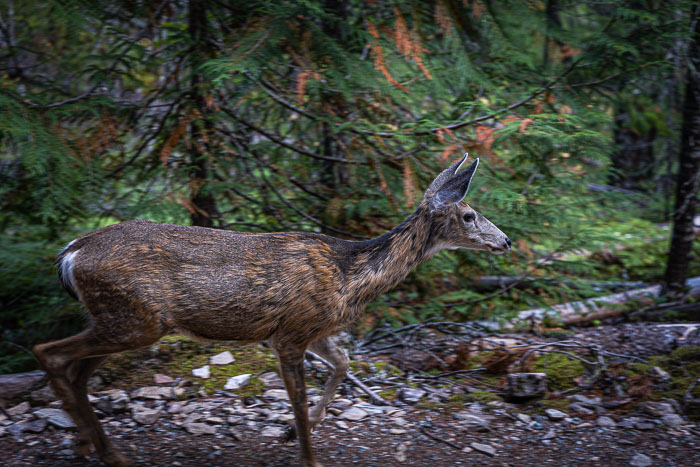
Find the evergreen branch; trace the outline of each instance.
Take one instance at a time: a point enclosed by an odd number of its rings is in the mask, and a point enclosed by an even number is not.
[[[359,164],[359,162],[341,158],[329,157],[314,153],[300,147],[288,143],[257,126],[249,122],[231,110],[225,107],[220,107],[224,112],[232,118],[265,137],[271,141],[281,146],[303,155],[316,159],[334,162],[340,162],[350,164]],[[222,95],[222,100],[224,100]]]

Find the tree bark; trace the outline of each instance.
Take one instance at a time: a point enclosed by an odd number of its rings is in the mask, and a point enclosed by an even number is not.
[[[190,63],[192,72],[190,98],[194,107],[199,114],[190,125],[190,136],[192,143],[190,164],[192,168],[190,175],[190,199],[192,207],[191,216],[192,225],[207,227],[213,227],[218,212],[215,198],[209,188],[209,166],[208,157],[210,153],[208,139],[211,135],[211,125],[208,119],[208,108],[203,87],[204,79],[198,69],[207,59],[212,57],[214,52],[208,36],[207,11],[207,0],[190,0],[188,20],[189,34],[192,41],[192,49]]]
[[[685,68],[685,95],[683,107],[683,120],[681,132],[681,147],[679,159],[679,171],[677,181],[675,207],[673,215],[673,228],[669,256],[663,285],[664,293],[672,296],[681,294],[685,284],[691,259],[691,249],[694,238],[693,231],[693,222],[695,214],[698,188],[700,181],[700,6],[694,6],[691,18],[693,29],[689,43]]]

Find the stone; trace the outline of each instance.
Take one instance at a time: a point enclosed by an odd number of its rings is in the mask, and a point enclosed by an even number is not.
[[[558,421],[562,420],[568,416],[567,414],[559,410],[550,408],[545,410],[545,413],[550,420],[554,421]]]
[[[285,428],[280,426],[266,426],[260,431],[260,436],[264,437],[281,438],[285,433]]]
[[[216,433],[216,428],[210,425],[203,423],[191,422],[193,423],[188,423],[183,425],[187,432],[194,435],[212,435]]]
[[[345,421],[339,420],[335,422],[336,426],[344,430],[348,430],[349,428],[349,426]]]
[[[40,418],[28,422],[24,422],[24,431],[32,433],[39,433],[43,432],[46,428],[48,424],[48,420]]]
[[[386,407],[380,406],[375,405],[362,402],[358,402],[352,406],[361,409],[371,415],[379,415],[384,413],[387,409]]]
[[[283,381],[277,373],[273,372],[267,372],[257,377],[263,382],[263,383],[266,388],[272,388],[283,389],[284,385]]]
[[[224,388],[225,390],[229,390],[236,391],[248,385],[251,379],[252,374],[243,374],[228,378]]]
[[[654,424],[645,422],[638,422],[633,426],[637,429],[641,431],[647,431],[651,430],[656,427],[655,426]]]
[[[662,416],[662,422],[668,426],[675,427],[684,424],[685,422],[682,417],[674,413],[668,413]]]
[[[157,373],[154,376],[154,383],[157,384],[168,384],[172,383],[176,380],[175,379],[169,376],[163,374]]]
[[[280,389],[271,389],[264,392],[263,397],[266,398],[281,400],[289,400],[288,394],[286,390]]]
[[[31,405],[28,401],[24,401],[19,404],[12,407],[6,410],[7,414],[13,417],[25,414],[31,409]]]
[[[370,415],[367,412],[360,408],[354,406],[349,409],[343,412],[339,417],[339,418],[352,421],[358,421],[363,419]]]
[[[461,421],[460,428],[470,431],[481,432],[486,432],[491,430],[490,424],[490,420],[493,417],[475,415],[466,411],[462,411],[455,414],[455,418],[459,419]]]
[[[527,425],[528,424],[532,421],[532,417],[526,414],[518,413],[517,413],[514,415],[516,419]]]
[[[110,397],[101,397],[95,404],[95,408],[99,410],[108,415],[112,415],[114,412],[112,404],[112,401],[108,398]]]
[[[42,388],[31,392],[29,396],[31,401],[37,405],[47,404],[58,399],[50,385],[47,385]]]
[[[577,403],[585,406],[592,407],[600,405],[602,401],[600,397],[589,398],[585,396],[576,394],[578,395],[571,396],[571,400],[575,403]]]
[[[595,414],[595,411],[590,409],[586,407],[581,403],[577,402],[575,402],[568,405],[568,408],[573,410],[578,414],[580,415],[587,416]]]
[[[398,462],[403,464],[404,462],[405,464],[408,459],[407,454],[407,445],[404,443],[402,443],[397,446],[394,456]]]
[[[633,466],[634,467],[647,467],[652,465],[652,459],[647,456],[643,454],[639,453],[638,453],[630,460],[629,465]]]
[[[116,414],[126,412],[130,403],[130,399],[125,396],[114,399],[111,400],[111,404],[113,413]]]
[[[192,370],[192,374],[196,377],[206,379],[210,377],[210,366],[208,365],[203,365],[205,366],[195,369]]]
[[[415,388],[405,387],[407,388],[403,388],[399,391],[399,395],[400,400],[408,404],[415,404],[419,402],[421,398],[425,396],[426,391],[421,389]]]
[[[507,390],[509,398],[530,398],[543,396],[545,394],[547,386],[547,378],[545,373],[512,373],[507,375]]]
[[[618,425],[617,424],[612,418],[605,416],[601,416],[596,419],[596,425],[600,427],[609,428],[614,428]]]
[[[477,451],[488,455],[492,457],[496,455],[496,449],[490,445],[473,442],[468,445],[473,449]]]
[[[7,432],[16,437],[18,437],[23,433],[25,428],[25,424],[21,422],[18,422],[11,425],[6,428]]]
[[[168,387],[154,386],[150,386],[146,387],[142,387],[137,389],[130,394],[133,399],[148,399],[152,400],[169,399],[173,397],[172,388]]]
[[[408,431],[404,429],[401,429],[393,428],[389,430],[390,434],[399,435],[408,433]]]
[[[210,364],[215,365],[226,365],[236,361],[230,351],[225,351],[210,357]]]
[[[650,415],[657,417],[661,417],[666,414],[674,414],[675,410],[671,404],[663,402],[655,402],[652,401],[641,404],[643,410]]]
[[[214,425],[223,425],[225,422],[225,420],[219,417],[213,416],[212,417],[208,417],[204,419],[204,422]]]
[[[144,407],[134,406],[132,410],[132,419],[138,423],[144,425],[150,425],[157,422],[160,416],[160,410],[156,410]]]
[[[34,412],[34,415],[39,418],[46,418],[50,424],[59,428],[70,429],[76,428],[75,424],[70,417],[66,412],[60,409],[44,408]]]

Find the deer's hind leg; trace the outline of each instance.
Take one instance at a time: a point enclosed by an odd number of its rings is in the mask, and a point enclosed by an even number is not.
[[[344,350],[336,344],[332,337],[326,337],[310,345],[309,350],[323,358],[333,365],[333,373],[324,390],[321,401],[310,410],[309,422],[312,429],[323,419],[327,405],[330,403],[334,396],[338,385],[346,376],[349,365],[348,357]]]
[[[35,346],[34,353],[45,371],[57,396],[63,401],[63,408],[71,417],[78,427],[79,437],[79,447],[85,455],[92,443],[95,447],[96,451],[105,464],[112,466],[125,466],[131,464],[130,460],[115,449],[105,434],[87,398],[87,381],[90,375],[104,359],[107,355],[148,345],[158,340],[165,333],[158,329],[149,329],[141,322],[132,327],[129,333],[124,333],[120,339],[119,332],[101,333],[97,324],[79,334],[61,340]]]

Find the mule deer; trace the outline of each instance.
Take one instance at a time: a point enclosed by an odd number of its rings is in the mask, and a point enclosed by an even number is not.
[[[348,359],[329,337],[353,323],[369,302],[398,284],[414,267],[444,249],[464,248],[501,254],[510,249],[510,240],[488,220],[463,202],[479,160],[459,172],[468,155],[434,179],[416,211],[396,228],[377,238],[365,241],[347,241],[315,233],[279,233],[257,234],[172,225],[136,220],[105,227],[69,243],[58,256],[56,265],[63,285],[89,312],[92,326],[78,335],[34,347],[34,352],[66,410],[78,425],[78,447],[83,455],[88,455],[92,444],[105,464],[112,466],[130,465],[130,460],[111,445],[88,401],[86,385],[88,378],[109,354],[150,345],[172,330],[202,339],[253,342],[267,340],[278,356],[281,374],[292,404],[303,466],[316,466],[309,432],[321,420],[325,408],[348,369]],[[334,364],[335,370],[319,402],[308,414],[303,362],[307,348]]]

